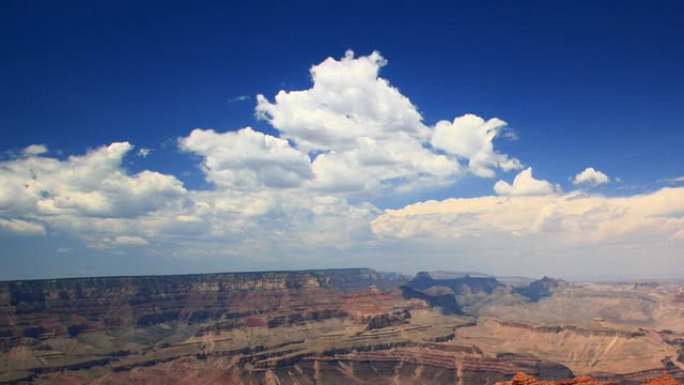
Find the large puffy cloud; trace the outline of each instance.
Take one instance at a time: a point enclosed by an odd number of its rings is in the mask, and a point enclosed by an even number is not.
[[[356,58],[350,50],[340,61],[330,58],[311,68],[313,85],[310,89],[298,91],[280,91],[271,103],[263,94],[257,97],[257,116],[266,120],[298,149],[307,153],[313,158],[312,167],[315,177],[310,186],[324,191],[363,196],[375,196],[387,190],[406,191],[418,187],[433,187],[453,183],[455,177],[468,170],[479,176],[494,177],[496,168],[507,170],[519,168],[520,162],[494,150],[493,140],[506,124],[497,118],[487,121],[471,114],[455,119],[453,124],[442,120],[435,128],[425,125],[416,107],[385,79],[379,77],[379,71],[388,62],[377,52]]]
[[[496,174],[493,169],[499,167],[506,171],[520,168],[521,164],[518,160],[496,152],[493,145],[493,140],[507,124],[503,120],[494,118],[487,121],[475,115],[468,114],[457,118],[453,122],[441,121],[436,124],[431,140],[433,146],[446,152],[468,160],[470,170],[477,175],[485,177],[492,177]]]
[[[122,159],[134,147],[126,142],[118,142],[89,151],[81,156],[71,156],[64,160],[40,155],[48,150],[39,146],[30,146],[23,152],[23,156],[0,162],[0,216],[7,218],[4,227],[23,228],[36,233],[41,233],[36,224],[25,225],[16,221],[17,217],[27,217],[46,222],[68,221],[80,217],[107,218],[131,218],[174,205],[181,205],[186,190],[176,177],[146,170],[130,176],[122,167]]]
[[[320,154],[315,159],[312,166],[316,177],[314,187],[325,191],[376,195],[387,189],[398,191],[410,190],[419,185],[433,186],[448,183],[450,178],[460,173],[461,168],[458,162],[443,155],[432,153],[413,138],[398,133],[396,137],[380,141],[370,138],[360,138],[357,142],[357,147],[349,151]]]
[[[134,216],[157,209],[182,196],[186,192],[181,183],[176,177],[146,170],[131,176],[121,167],[122,159],[134,146],[126,142],[119,142],[95,149],[82,156],[71,156],[65,160],[40,156],[31,156],[2,162],[0,173],[4,181],[0,188],[0,209],[9,212],[18,210],[46,215],[54,215],[68,213],[89,216]]]
[[[368,56],[355,58],[352,51],[348,51],[343,59],[337,60],[330,58],[311,68],[311,75],[314,83],[311,89],[291,92],[281,91],[276,95],[274,103],[269,102],[264,95],[258,95],[257,115],[266,119],[281,132],[284,137],[294,140],[300,148],[307,150],[328,150],[339,151],[355,148],[357,139],[367,137],[379,139],[392,137],[402,132],[419,137],[426,137],[428,133],[415,106],[386,80],[378,77],[379,71],[387,62],[377,51]]]
[[[202,168],[206,178],[220,189],[230,189],[244,192],[262,190],[269,190],[272,196],[279,195],[275,190],[282,188],[297,188],[300,192],[347,195],[375,196],[390,188],[398,191],[412,189],[421,183],[431,186],[449,183],[452,177],[460,173],[461,167],[457,160],[432,152],[413,137],[401,133],[381,141],[367,137],[357,139],[355,147],[346,151],[317,153],[312,161],[306,153],[290,145],[287,140],[254,131],[250,127],[234,132],[218,133],[212,130],[194,130],[190,135],[179,140],[180,149],[203,157]]]
[[[373,221],[373,232],[382,237],[412,238],[417,237],[441,238],[445,240],[472,237],[486,239],[506,249],[506,243],[515,238],[530,240],[526,247],[548,243],[568,246],[586,244],[618,244],[622,242],[651,244],[655,249],[663,243],[678,241],[684,228],[684,188],[665,188],[655,192],[627,197],[608,197],[577,192],[559,195],[497,197],[493,196],[416,203],[397,210],[388,210]]]
[[[594,186],[610,182],[610,178],[604,173],[591,167],[589,167],[584,170],[576,175],[573,179],[572,183],[575,185],[584,184],[594,185]]]
[[[190,135],[179,140],[180,149],[203,157],[202,168],[207,180],[222,188],[227,188],[240,191],[254,191],[262,189],[294,188],[321,193],[354,194],[377,194],[385,187],[413,187],[417,182],[432,178],[434,183],[439,177],[444,180],[460,171],[458,162],[443,155],[432,153],[412,137],[400,133],[381,142],[369,137],[358,138],[355,147],[346,151],[318,153],[313,160],[305,153],[290,145],[287,140],[257,132],[248,127],[235,132],[218,133],[212,130],[193,130]]]
[[[511,195],[515,196],[524,195],[543,195],[556,193],[561,191],[559,186],[555,186],[548,181],[534,178],[532,174],[532,168],[528,167],[520,172],[516,176],[511,184],[502,180],[498,181],[494,186],[494,190],[497,195]]]
[[[295,187],[301,185],[305,180],[310,179],[313,175],[309,158],[306,154],[290,146],[286,140],[261,133],[248,127],[234,132],[218,133],[212,130],[194,129],[189,136],[181,139],[179,143],[181,149],[190,152],[203,156],[202,166],[208,180],[219,186],[250,190],[266,187]]]

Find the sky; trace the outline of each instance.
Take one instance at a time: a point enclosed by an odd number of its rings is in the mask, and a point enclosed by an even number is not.
[[[501,275],[577,277],[684,277],[684,49],[684,4],[678,1],[550,1],[348,2],[74,1],[9,1],[0,3],[0,279],[188,273],[365,266],[385,271],[472,270]]]

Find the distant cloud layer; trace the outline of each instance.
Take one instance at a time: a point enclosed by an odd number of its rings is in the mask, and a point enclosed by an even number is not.
[[[577,192],[536,196],[483,197],[416,203],[397,210],[387,210],[372,222],[375,233],[384,237],[410,238],[418,235],[447,240],[473,236],[489,238],[499,235],[528,238],[532,241],[551,241],[566,245],[587,244],[624,241],[649,243],[666,242],[681,242],[684,226],[684,188],[665,188],[652,193],[627,197],[604,197]]]
[[[415,105],[378,73],[388,62],[377,52],[359,58],[349,51],[341,60],[329,58],[311,68],[312,87],[304,90],[281,91],[272,99],[258,94],[255,114],[279,133],[275,137],[248,127],[224,132],[197,128],[177,140],[180,152],[198,157],[201,171],[210,189],[188,189],[177,176],[146,170],[132,174],[122,166],[125,157],[136,152],[129,142],[117,142],[61,159],[52,156],[46,145],[34,144],[0,163],[0,232],[37,236],[56,233],[78,237],[89,247],[97,249],[136,248],[143,252],[185,257],[313,258],[335,250],[358,255],[401,245],[400,253],[409,253],[430,238],[432,250],[464,247],[474,257],[491,258],[488,247],[479,247],[472,241],[482,239],[490,246],[544,249],[554,243],[572,246],[582,243],[613,245],[624,240],[651,245],[655,250],[680,245],[684,236],[684,191],[680,188],[665,189],[648,194],[617,198],[598,196],[579,191],[563,193],[559,185],[533,176],[531,167],[523,168],[522,161],[495,148],[495,138],[511,136],[504,121],[497,118],[486,119],[470,114],[452,117],[427,126]],[[416,192],[454,185],[467,176],[492,180],[498,173],[520,170],[510,183],[502,179],[492,186],[497,196],[418,202],[396,210],[381,210],[373,203],[390,193],[418,197]],[[611,181],[605,174],[590,167],[573,177],[573,185],[598,185]],[[142,147],[136,153],[144,159],[151,151]]]
[[[45,228],[42,224],[33,222],[26,221],[19,219],[0,219],[0,229],[13,233],[21,235],[44,235],[46,232]]]
[[[500,197],[490,196],[415,203],[396,210],[387,210],[373,221],[372,227],[376,236],[398,240],[403,244],[420,243],[425,247],[443,253],[448,250],[478,258],[481,265],[488,265],[495,269],[512,270],[521,268],[539,274],[552,270],[559,274],[588,276],[606,274],[654,274],[654,267],[660,274],[680,272],[679,265],[684,245],[684,188],[663,188],[652,193],[622,197],[606,197],[578,192],[529,196],[514,196]],[[643,266],[646,259],[653,263],[647,267]]]

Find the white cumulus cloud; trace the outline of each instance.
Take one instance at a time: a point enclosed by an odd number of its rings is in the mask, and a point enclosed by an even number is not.
[[[478,176],[487,177],[495,176],[494,168],[500,168],[506,171],[522,168],[519,161],[504,154],[497,153],[494,149],[493,140],[506,127],[506,123],[500,119],[494,118],[487,121],[475,115],[468,114],[457,118],[453,122],[441,121],[436,124],[431,140],[433,146],[446,152],[468,160],[469,169]]]
[[[6,160],[0,162],[0,215],[10,219],[3,220],[3,227],[18,231],[40,233],[45,231],[43,224],[38,224],[34,220],[65,230],[74,230],[77,236],[85,235],[100,228],[117,232],[117,227],[111,225],[115,218],[138,218],[156,210],[168,209],[174,206],[182,206],[184,197],[187,192],[180,181],[173,176],[147,170],[131,175],[122,168],[123,157],[134,148],[128,142],[118,142],[89,151],[83,155],[73,155],[64,160],[35,154]]]
[[[421,121],[421,116],[413,104],[386,80],[378,76],[380,69],[388,62],[376,51],[368,56],[355,58],[351,50],[340,60],[329,58],[310,69],[313,85],[311,89],[299,91],[280,91],[272,104],[264,95],[257,95],[257,114],[268,121],[281,132],[282,136],[295,141],[299,147],[307,151],[314,150],[332,150],[337,151],[354,148],[358,138],[368,137],[377,139],[391,137],[401,132],[422,138],[427,137],[428,131]]]
[[[280,188],[300,186],[305,180],[313,177],[310,160],[308,155],[290,146],[287,140],[278,138],[255,131],[249,127],[233,132],[218,133],[212,130],[194,129],[188,137],[181,138],[179,143],[182,150],[200,155],[204,158],[202,168],[206,175],[207,180],[219,186],[250,190],[266,187]]]
[[[610,182],[610,178],[604,173],[591,167],[587,167],[586,169],[579,173],[573,178],[572,183],[576,185],[582,184],[597,185],[608,183]]]
[[[527,195],[544,195],[557,193],[561,191],[560,187],[545,180],[535,178],[532,174],[532,168],[528,167],[520,172],[516,176],[511,184],[500,179],[494,186],[494,190],[497,195],[510,195],[514,196]]]
[[[434,187],[454,183],[455,177],[469,170],[478,176],[493,177],[497,168],[508,170],[520,168],[520,161],[495,151],[492,140],[503,131],[505,123],[496,118],[486,121],[474,115],[467,115],[455,119],[453,123],[442,121],[435,127],[426,127],[416,106],[394,86],[379,76],[380,69],[388,63],[377,51],[358,58],[349,50],[341,60],[329,58],[310,69],[313,84],[310,89],[294,91],[280,91],[271,103],[263,94],[257,97],[257,116],[267,121],[298,149],[310,155],[315,178],[307,183],[312,189],[361,196],[376,196],[387,191],[408,191],[418,187]]]
[[[457,161],[446,156],[434,153],[422,146],[420,142],[409,136],[399,133],[396,137],[380,141],[370,138],[359,138],[356,148],[341,152],[331,152],[318,155],[312,165],[316,178],[313,187],[332,192],[357,193],[363,195],[377,195],[386,190],[404,191],[409,190],[421,184],[425,186],[433,186],[448,183],[452,177],[461,173],[461,167]]]
[[[29,156],[40,155],[45,153],[49,150],[48,149],[45,145],[41,144],[32,144],[23,149],[23,154]]]

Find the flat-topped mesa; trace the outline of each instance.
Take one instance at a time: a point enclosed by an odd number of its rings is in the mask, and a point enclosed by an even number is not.
[[[47,307],[57,306],[72,301],[85,300],[97,298],[123,298],[142,297],[181,292],[206,293],[234,291],[301,289],[326,287],[327,288],[347,289],[364,288],[371,284],[383,285],[382,275],[370,269],[359,268],[357,269],[340,269],[320,270],[230,273],[154,276],[100,277],[12,281],[0,282],[0,306]]]
[[[101,296],[104,292],[108,295],[128,295],[140,292],[169,291],[180,289],[202,291],[246,290],[261,289],[293,289],[310,287],[333,286],[344,288],[351,286],[367,286],[367,283],[381,281],[383,276],[374,270],[365,268],[351,268],[347,269],[334,269],[291,271],[248,272],[150,276],[95,277],[8,281],[0,282],[0,305],[14,305],[20,302],[34,302],[52,298],[65,299],[70,294],[86,297],[94,295]]]
[[[620,385],[619,383],[613,382],[604,382],[598,381],[587,375],[581,375],[571,379],[559,381],[552,381],[540,380],[533,376],[525,373],[520,372],[513,376],[512,381],[498,382],[495,385]],[[642,385],[684,385],[675,379],[668,373],[663,373],[661,376],[644,381]]]
[[[214,320],[224,320],[238,327],[243,318],[261,314],[263,323],[280,321],[284,314],[266,315],[286,306],[296,306],[296,310],[285,315],[294,321],[344,316],[335,303],[343,293],[356,293],[373,285],[384,288],[392,285],[379,272],[365,268],[347,269],[201,274],[166,276],[108,277],[10,281],[0,282],[0,345],[14,345],[19,337],[42,338],[57,335],[77,335],[84,331],[107,330],[118,328],[148,326],[169,322],[198,323]]]
[[[436,286],[441,286],[449,288],[455,295],[467,293],[478,293],[482,292],[490,294],[494,292],[497,288],[505,286],[495,278],[491,277],[472,277],[466,273],[463,277],[443,279],[435,279],[427,272],[419,272],[414,279],[407,283],[406,286],[418,290],[424,290]]]

